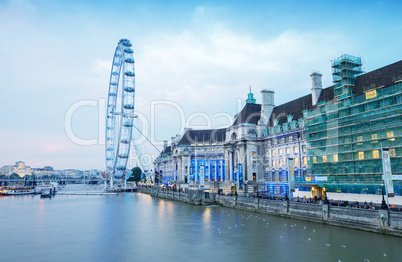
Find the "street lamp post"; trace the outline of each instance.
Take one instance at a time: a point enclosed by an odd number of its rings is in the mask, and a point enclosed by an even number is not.
[[[235,184],[236,190],[235,194],[237,197],[238,193],[239,187],[239,182],[238,169],[236,166],[234,170],[235,172],[235,177],[236,181]]]
[[[302,162],[301,158],[300,143],[300,136],[301,138],[300,132],[297,132],[298,146],[298,150],[299,148],[298,152],[299,170],[299,177],[303,176],[301,174],[302,171],[301,168],[301,160]]]
[[[381,183],[382,194],[382,198],[381,209],[388,209],[388,207],[385,201],[384,196],[384,185],[385,184]]]

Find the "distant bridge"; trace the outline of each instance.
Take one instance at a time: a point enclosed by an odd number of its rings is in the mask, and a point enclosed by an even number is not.
[[[60,184],[84,184],[82,183],[89,184],[101,184],[105,181],[101,179],[95,179],[85,180],[82,178],[65,178],[61,179],[55,180],[44,179],[46,180],[39,179],[35,179],[35,180],[37,184],[42,183],[47,183],[55,181],[56,182]],[[3,178],[1,179],[0,180],[0,185],[4,185],[8,183],[9,184],[17,183],[20,184],[25,184],[25,181],[28,185],[32,185],[32,184],[34,180],[32,179],[27,179],[26,182],[24,178],[9,179],[5,179]]]

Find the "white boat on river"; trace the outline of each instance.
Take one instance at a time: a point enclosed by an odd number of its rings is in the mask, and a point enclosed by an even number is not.
[[[18,195],[35,194],[36,192],[36,191],[35,187],[21,186],[2,186],[4,187],[0,187],[0,195]]]

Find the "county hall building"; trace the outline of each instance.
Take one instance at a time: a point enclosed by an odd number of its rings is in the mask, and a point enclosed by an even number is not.
[[[381,149],[389,150],[395,194],[402,194],[402,184],[400,178],[402,174],[402,61],[397,62],[367,73],[361,71],[361,58],[344,55],[332,61],[333,86],[322,88],[321,73],[314,72],[310,75],[312,83],[311,93],[280,105],[275,105],[274,90],[261,90],[261,104],[257,104],[254,95],[250,91],[244,107],[235,117],[233,124],[227,128],[207,130],[185,129],[184,134],[173,137],[169,142],[165,141],[163,150],[154,163],[155,181],[177,188],[200,187],[208,189],[212,192],[248,194],[259,193],[283,196],[289,192],[289,179],[294,176],[296,190],[322,190],[355,193],[380,193],[383,170],[381,156]]]

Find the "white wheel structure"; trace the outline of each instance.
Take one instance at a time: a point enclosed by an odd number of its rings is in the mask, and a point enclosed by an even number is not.
[[[134,111],[135,85],[135,77],[133,51],[131,42],[127,39],[120,39],[114,55],[110,79],[108,98],[106,122],[106,144],[105,148],[106,162],[106,174],[113,187],[113,180],[120,181],[128,179],[126,168],[129,155],[132,134]],[[116,126],[116,115],[120,115],[120,124]],[[121,92],[121,99],[118,99],[118,93]],[[120,75],[122,78],[120,82]],[[119,92],[119,85],[121,87]]]

